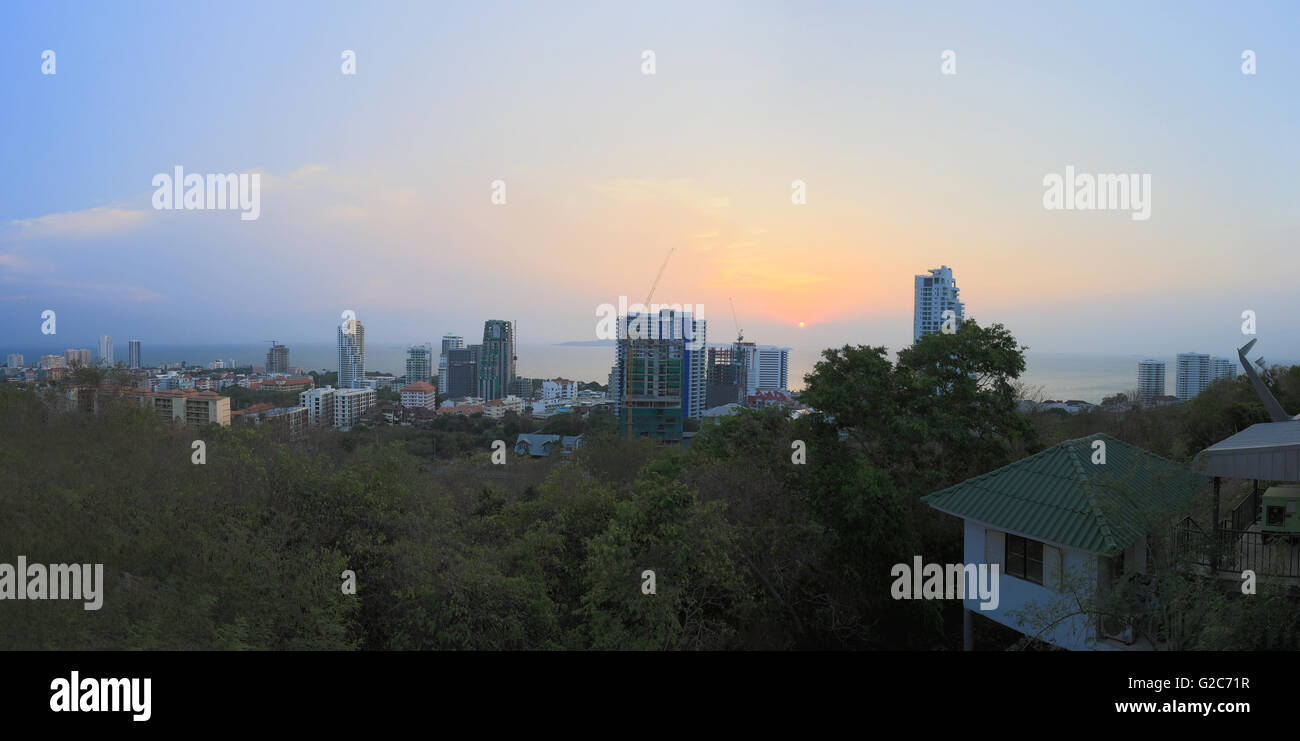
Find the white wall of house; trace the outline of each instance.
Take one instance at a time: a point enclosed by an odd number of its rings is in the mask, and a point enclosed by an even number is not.
[[[1034,583],[1005,573],[1005,532],[972,520],[964,520],[964,563],[997,563],[999,567],[999,604],[995,610],[980,610],[980,600],[966,597],[963,604],[966,608],[986,618],[1023,633],[1032,632],[1013,618],[1010,613],[1024,610],[1032,604],[1040,611],[1069,596],[1047,586]],[[1055,631],[1041,637],[1049,643],[1072,650],[1093,650],[1100,647],[1093,644],[1095,634],[1083,616],[1074,616],[1058,626]],[[1087,551],[1045,541],[1040,538],[1031,538],[1058,549],[1063,572],[1097,575],[1097,555]],[[1050,565],[1053,560],[1045,548],[1045,583],[1056,583],[1051,574],[1057,569]]]

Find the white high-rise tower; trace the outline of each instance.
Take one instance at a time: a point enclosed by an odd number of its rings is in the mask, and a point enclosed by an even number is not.
[[[364,328],[360,320],[350,319],[343,322],[338,329],[339,389],[361,388],[365,374],[365,351]]]
[[[939,269],[930,269],[928,275],[915,275],[914,296],[914,342],[920,339],[923,335],[940,331],[943,324],[943,312],[952,310],[958,327],[964,318],[964,305],[959,299],[959,290],[955,283],[951,269],[942,265]]]
[[[1150,405],[1154,398],[1165,395],[1166,383],[1166,362],[1149,359],[1138,362],[1138,383],[1139,401],[1143,406]]]
[[[111,368],[115,365],[114,358],[112,337],[108,335],[102,335],[99,340],[98,351],[98,361],[100,365]]]

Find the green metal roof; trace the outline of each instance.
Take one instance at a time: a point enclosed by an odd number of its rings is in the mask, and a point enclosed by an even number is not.
[[[1116,554],[1153,527],[1160,526],[1173,510],[1209,483],[1210,478],[1110,436],[1100,433],[1064,442],[1016,462],[921,498],[938,510],[1025,536],[1108,555]],[[1099,440],[1105,443],[1105,464],[1093,464],[1093,442]]]

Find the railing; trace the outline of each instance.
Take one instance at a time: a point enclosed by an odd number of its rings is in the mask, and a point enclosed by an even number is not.
[[[1300,539],[1253,530],[1221,528],[1217,534],[1204,532],[1194,521],[1187,519],[1175,530],[1175,546],[1180,556],[1196,563],[1222,571],[1239,574],[1249,569],[1262,576],[1300,577]]]
[[[1251,492],[1238,504],[1231,514],[1229,530],[1246,531],[1259,519],[1260,507],[1260,489],[1252,488]]]

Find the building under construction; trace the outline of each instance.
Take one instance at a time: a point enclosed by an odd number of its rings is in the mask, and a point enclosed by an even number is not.
[[[683,429],[683,397],[685,362],[685,343],[679,339],[619,339],[619,346],[619,429],[620,435],[628,437],[649,437],[668,442],[681,442]]]
[[[710,409],[722,405],[734,403],[746,403],[746,385],[749,374],[749,363],[752,353],[744,351],[744,344],[752,347],[754,343],[742,343],[738,342],[730,345],[707,348],[707,379],[705,407]]]

